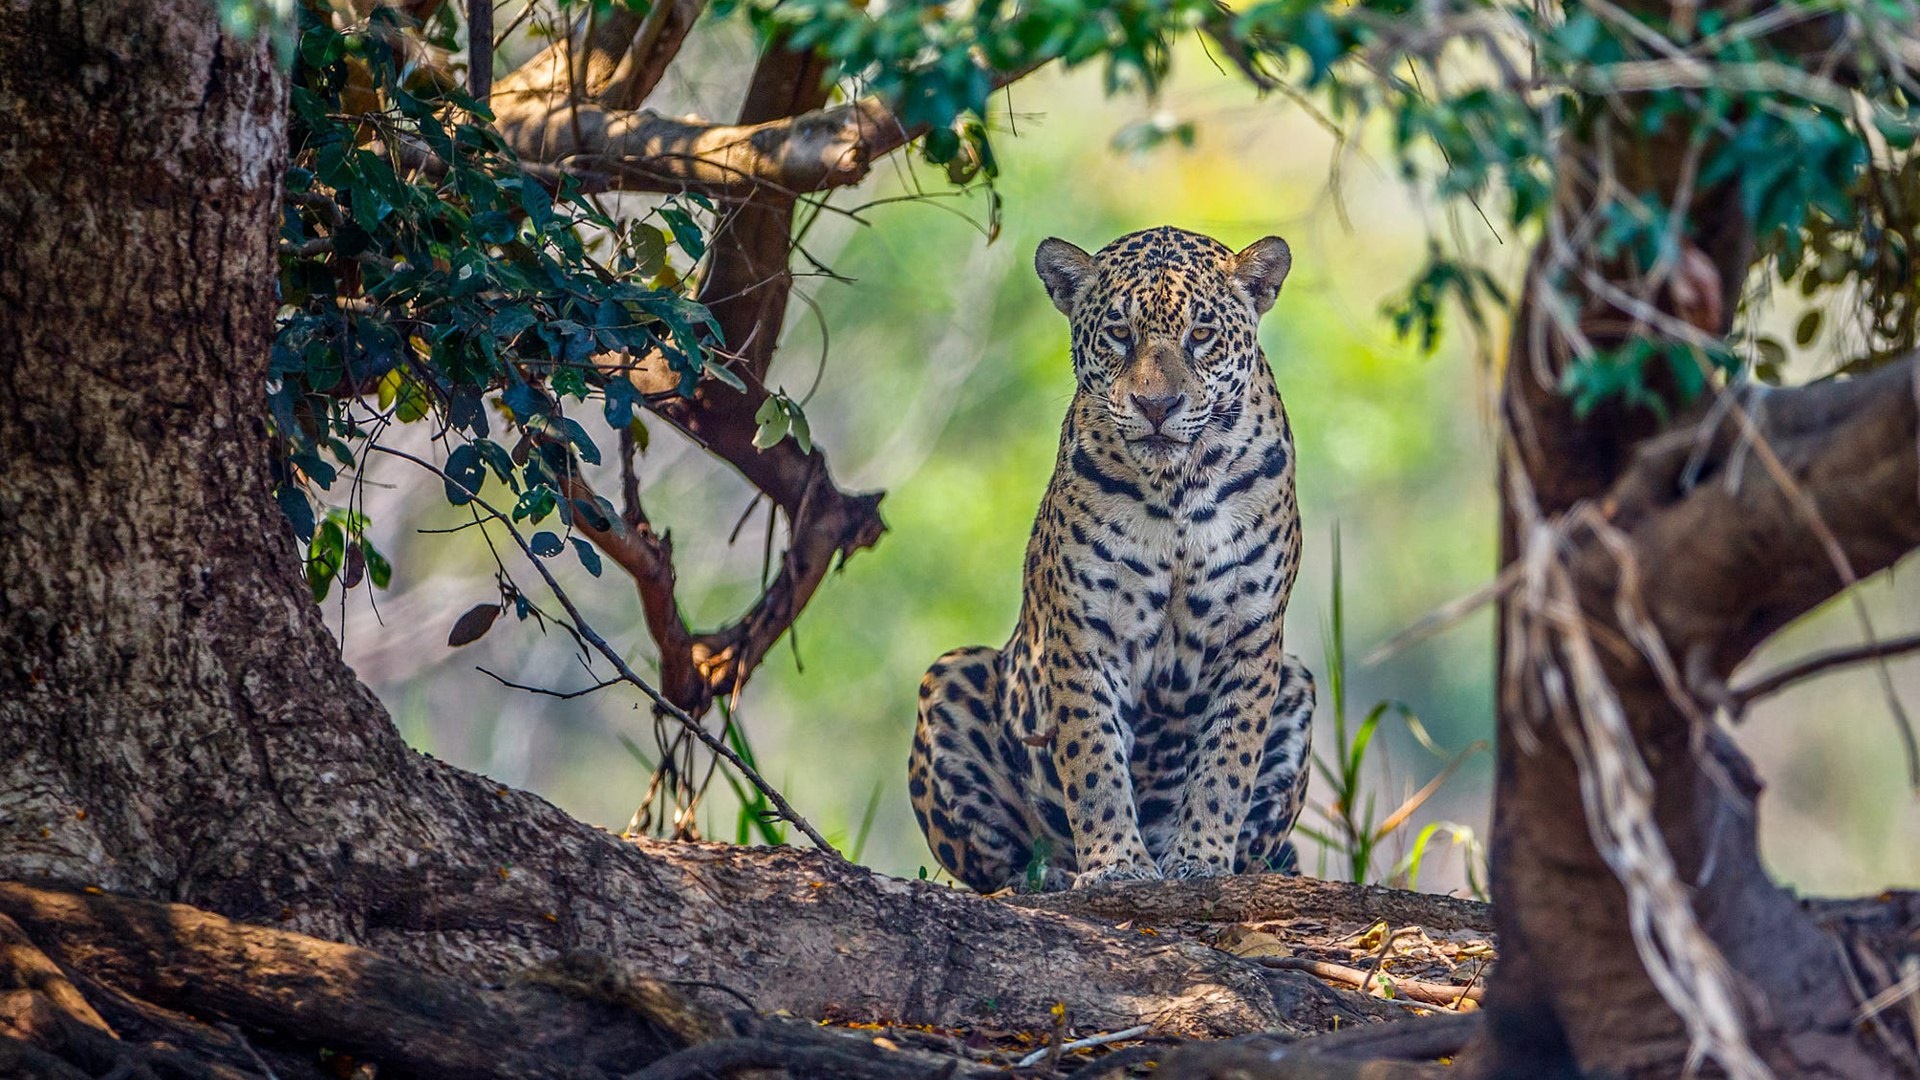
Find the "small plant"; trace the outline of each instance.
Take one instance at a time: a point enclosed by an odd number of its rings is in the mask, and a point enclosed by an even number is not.
[[[1051,839],[1043,836],[1035,839],[1030,858],[1024,872],[1025,889],[1029,892],[1042,892],[1046,886],[1048,865],[1053,853],[1053,845]]]
[[[1399,887],[1417,891],[1420,874],[1432,840],[1443,833],[1449,838],[1452,847],[1461,849],[1463,866],[1469,893],[1480,900],[1488,899],[1483,872],[1487,859],[1485,847],[1472,828],[1452,822],[1433,822],[1421,829],[1408,852],[1396,867],[1391,882]]]
[[[859,826],[847,855],[850,861],[857,863],[861,861],[863,853],[877,815],[884,789],[883,782],[876,781],[867,803]]]
[[[1417,810],[1448,781],[1468,757],[1490,748],[1484,739],[1451,756],[1435,744],[1415,712],[1401,702],[1383,700],[1373,706],[1357,726],[1348,723],[1342,550],[1337,523],[1332,538],[1332,578],[1330,616],[1325,635],[1328,697],[1334,731],[1331,754],[1313,753],[1312,764],[1329,793],[1325,801],[1309,805],[1326,823],[1324,830],[1298,825],[1297,830],[1322,846],[1319,876],[1326,876],[1328,853],[1336,853],[1347,862],[1347,879],[1357,884],[1375,880],[1373,867],[1380,844],[1403,829]],[[1390,714],[1400,717],[1416,740],[1435,755],[1449,760],[1442,770],[1383,819],[1376,819],[1376,793],[1367,789],[1365,766],[1381,722]],[[1408,856],[1396,868],[1395,877],[1405,874],[1412,888],[1433,835],[1447,830],[1457,844],[1466,843],[1469,887],[1479,896],[1482,892],[1476,867],[1485,857],[1471,830],[1451,823],[1437,823],[1421,829]]]
[[[732,789],[739,804],[735,820],[735,843],[744,845],[755,839],[762,844],[780,846],[787,843],[787,829],[764,792],[757,789],[750,790],[730,771],[723,770],[720,774]],[[737,722],[729,703],[723,699],[716,702],[724,721],[723,736],[732,750],[750,767],[757,771],[760,767],[743,729]]]

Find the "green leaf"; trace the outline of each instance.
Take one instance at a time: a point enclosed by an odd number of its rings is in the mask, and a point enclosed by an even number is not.
[[[383,589],[388,587],[391,581],[392,573],[391,563],[371,544],[363,534],[359,540],[359,545],[364,557],[368,578],[374,586]]]
[[[697,261],[704,255],[706,248],[704,238],[689,214],[677,208],[669,206],[660,208],[660,214],[668,223],[672,230],[675,241],[690,257]]]
[[[275,491],[276,500],[292,528],[296,537],[304,543],[313,540],[315,521],[312,508],[305,494],[298,486],[290,484],[280,484]]]
[[[580,561],[592,576],[599,577],[602,573],[602,562],[599,554],[588,541],[578,537],[569,537],[570,541]]]
[[[339,525],[330,519],[320,524],[310,547],[306,566],[309,585],[316,602],[324,601],[344,563],[345,537]]]
[[[479,449],[471,443],[457,446],[450,455],[443,471],[445,495],[449,503],[456,506],[467,505],[478,493],[485,481],[486,469]]]
[[[943,165],[954,159],[960,150],[961,140],[958,133],[947,127],[937,127],[928,131],[922,142],[922,154],[929,163]]]
[[[791,434],[802,454],[811,454],[813,447],[808,420],[798,404],[789,402],[787,409],[791,425]]]
[[[582,460],[589,464],[599,464],[602,457],[597,446],[579,423],[569,418],[559,417],[555,421],[568,440],[576,449]]]
[[[724,363],[709,355],[702,357],[705,371],[721,382],[738,391],[744,392],[746,388],[745,382],[736,374],[726,367]]]
[[[549,531],[542,531],[535,534],[529,541],[529,546],[533,553],[543,558],[550,558],[561,553],[564,549],[564,545],[557,535]]]
[[[758,428],[752,443],[754,447],[763,451],[772,447],[786,437],[790,426],[790,419],[776,397],[768,396],[756,412],[755,417]]]
[[[632,261],[634,273],[643,278],[651,278],[659,274],[666,265],[667,246],[666,235],[659,229],[647,223],[637,223],[630,229],[628,251],[629,257]]]

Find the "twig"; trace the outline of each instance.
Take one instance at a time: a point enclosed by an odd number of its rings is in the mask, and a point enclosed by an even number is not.
[[[1488,960],[1484,958],[1479,961],[1459,995],[1449,1007],[1457,1011],[1461,1002],[1471,1000],[1478,1003],[1480,999],[1480,980],[1488,964]]]
[[[238,1026],[228,1022],[220,1022],[217,1027],[237,1042],[267,1080],[279,1080],[276,1074],[254,1048]]]
[[[1774,694],[1795,683],[1826,673],[1832,669],[1867,661],[1887,658],[1920,651],[1920,633],[1826,651],[1785,666],[1743,687],[1731,690],[1728,696],[1729,712],[1737,718],[1752,701]]]
[[[1465,988],[1411,979],[1397,978],[1383,971],[1371,974],[1354,968],[1323,961],[1294,957],[1263,957],[1258,960],[1264,966],[1284,970],[1301,971],[1323,979],[1338,982],[1363,990],[1369,989],[1379,979],[1384,979],[1395,993],[1432,1005],[1450,1007],[1462,1000],[1470,1000],[1479,1003],[1484,992],[1482,988],[1470,985]]]
[[[513,682],[483,667],[476,666],[476,670],[506,687],[564,700],[581,697],[621,683],[625,680],[617,678],[601,681],[592,686],[572,691],[558,691],[546,688]]]
[[[1482,607],[1497,602],[1513,590],[1521,575],[1516,564],[1509,564],[1493,581],[1436,608],[1374,649],[1361,660],[1363,668],[1379,664],[1412,644],[1452,627]]]
[[[1872,1018],[1889,1008],[1904,1001],[1912,1004],[1920,1001],[1920,962],[1910,957],[1903,965],[1903,976],[1899,981],[1888,987],[1863,1004],[1858,1015],[1859,1020],[1864,1021]],[[1916,1016],[1916,1021],[1920,1021],[1920,1016]]]
[[[506,515],[482,499],[479,494],[432,463],[407,452],[376,444],[373,449],[421,466],[468,495],[472,504],[500,522],[567,612],[579,634],[610,662],[622,680],[639,689],[653,704],[657,711],[674,719],[718,756],[724,759],[771,802],[780,816],[800,830],[818,849],[844,861],[845,857],[787,802],[783,795],[719,738],[632,670],[620,653],[586,622],[576,605]]]
[[[1026,1068],[1037,1064],[1051,1053],[1084,1049],[1142,1037],[1151,1030],[1150,1025],[1143,1024],[1116,1032],[1086,1037],[1042,1048],[1029,1054],[1017,1062],[1017,1067]]]

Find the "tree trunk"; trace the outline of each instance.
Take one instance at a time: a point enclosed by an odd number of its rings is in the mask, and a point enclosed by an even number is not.
[[[1573,355],[1569,342],[1544,327],[1538,281],[1551,250],[1542,242],[1517,317],[1503,385],[1502,563],[1520,575],[1501,607],[1498,761],[1491,852],[1502,970],[1489,992],[1488,1060],[1500,1076],[1603,1072],[1652,1077],[1677,1075],[1691,1052],[1719,1039],[1780,1076],[1920,1076],[1913,1033],[1891,1015],[1859,1023],[1862,998],[1887,985],[1898,958],[1863,956],[1770,879],[1759,859],[1756,818],[1759,778],[1711,717],[1734,669],[1774,631],[1849,586],[1830,556],[1839,549],[1860,578],[1882,570],[1920,545],[1913,357],[1868,377],[1763,393],[1729,387],[1686,412],[1668,388],[1655,387],[1682,416],[1663,433],[1651,410],[1608,406],[1582,418],[1557,386]],[[1582,691],[1573,651],[1590,648],[1601,684],[1616,697],[1626,734],[1650,781],[1650,820],[1699,931],[1700,955],[1675,959],[1671,937],[1660,941],[1686,992],[1655,982],[1653,929],[1675,923],[1655,913],[1639,922],[1623,875],[1647,872],[1649,848],[1634,848],[1629,872],[1595,840],[1623,818],[1595,821],[1581,784],[1605,750],[1569,717],[1593,717],[1606,703]],[[1582,252],[1583,268],[1711,335],[1728,332],[1755,244],[1730,191],[1694,192],[1677,277],[1709,300],[1685,310],[1672,283],[1654,290],[1637,269]],[[1630,128],[1631,112],[1569,141],[1562,176],[1597,176],[1606,159],[1664,205],[1686,187],[1675,174],[1683,154]],[[1600,350],[1655,331],[1591,289],[1575,288],[1581,329]],[[1569,182],[1559,206],[1564,221],[1590,213],[1593,193]],[[1528,593],[1563,570],[1565,596]],[[1830,550],[1809,517],[1831,530]]]

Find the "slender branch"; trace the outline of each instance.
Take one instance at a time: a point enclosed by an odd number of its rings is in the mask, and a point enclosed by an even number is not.
[[[634,580],[647,628],[660,654],[662,693],[694,715],[702,714],[714,695],[702,679],[693,659],[693,639],[676,599],[677,581],[670,538],[656,533],[645,519],[610,521],[608,529],[598,529],[581,516],[576,516],[575,528]],[[565,497],[592,506],[597,495],[576,470],[566,481]],[[631,505],[638,509],[637,497]]]
[[[1754,701],[1772,695],[1794,684],[1826,673],[1834,669],[1860,663],[1920,652],[1920,633],[1907,636],[1825,651],[1778,669],[1746,686],[1729,691],[1729,712],[1737,717]]]
[[[371,449],[410,462],[430,472],[469,496],[470,502],[502,525],[573,620],[575,629],[614,667],[621,680],[639,689],[658,710],[678,722],[768,798],[780,816],[800,830],[819,849],[843,860],[844,856],[786,801],[783,795],[717,736],[633,671],[622,656],[586,620],[564,589],[507,516],[482,498],[477,492],[430,462],[415,455],[376,443]]]
[[[467,8],[468,24],[468,84],[470,96],[485,104],[490,94],[492,86],[493,43],[493,0],[468,0]]]
[[[622,683],[623,679],[604,680],[585,688],[572,691],[558,691],[547,688],[513,682],[484,667],[476,666],[476,670],[506,687],[564,700],[585,696]]]

